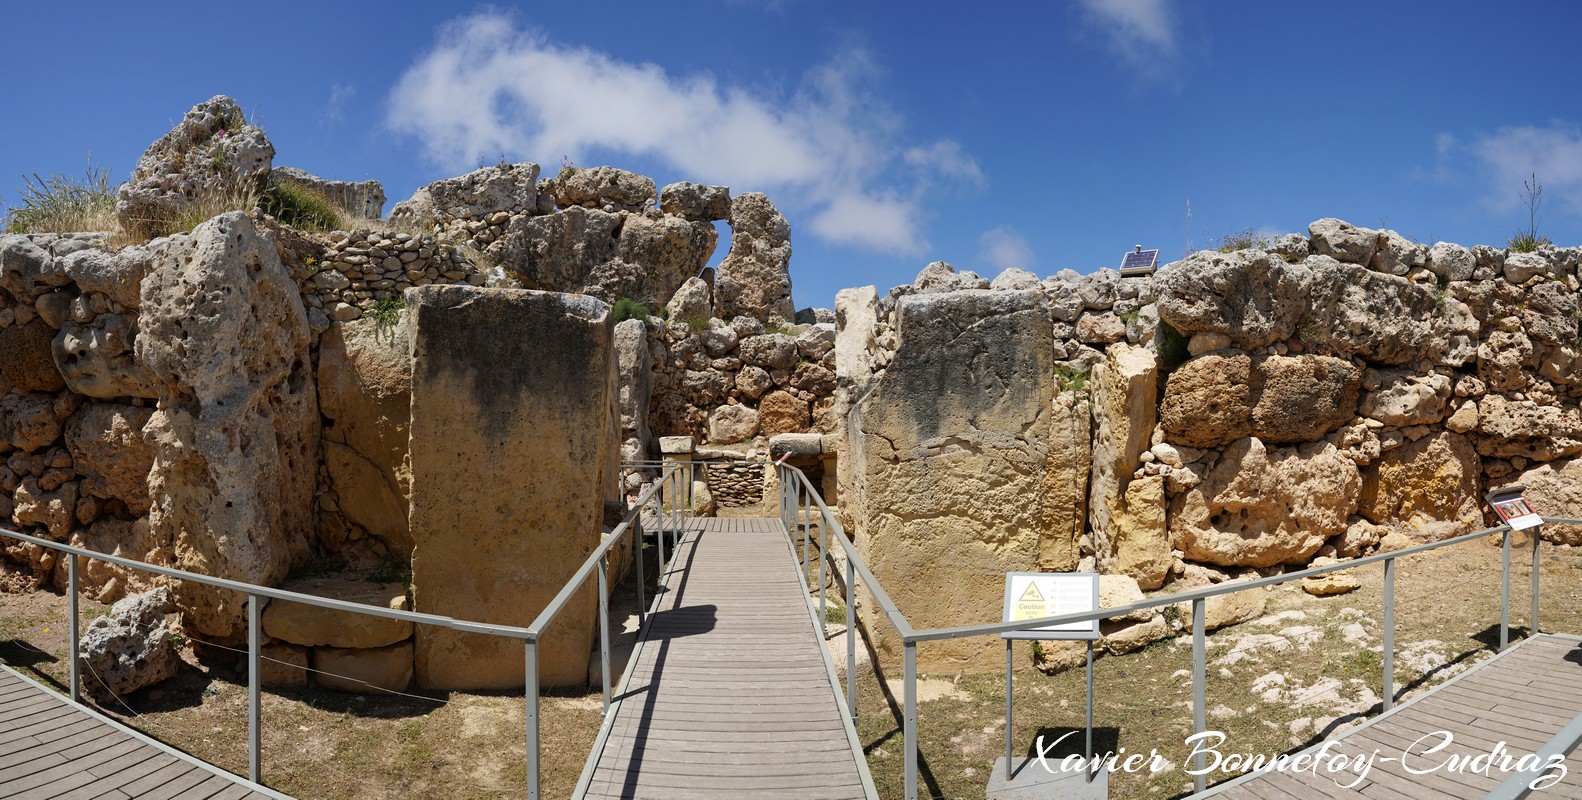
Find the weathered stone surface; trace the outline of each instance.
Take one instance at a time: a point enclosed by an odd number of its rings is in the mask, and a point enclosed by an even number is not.
[[[1098,346],[1123,341],[1126,337],[1126,324],[1114,313],[1086,313],[1079,319],[1076,328],[1076,338],[1085,344]]]
[[[1361,477],[1355,464],[1328,441],[1272,450],[1255,438],[1249,437],[1230,444],[1200,484],[1173,499],[1170,515],[1170,529],[1174,548],[1184,551],[1186,559],[1214,564],[1259,567],[1303,562],[1319,549],[1327,538],[1345,531],[1361,490]]]
[[[1009,267],[1004,270],[991,281],[990,288],[994,289],[1015,290],[1029,290],[1039,288],[1041,281],[1037,275],[1027,270],[1015,267]]]
[[[25,324],[0,327],[0,354],[0,380],[16,391],[54,392],[64,387],[65,382],[53,359],[51,346],[56,332],[42,319],[36,318]]]
[[[502,211],[514,216],[533,213],[537,205],[538,165],[528,162],[484,167],[464,175],[434,182],[418,190],[411,199],[397,204],[391,211],[390,220],[392,224],[421,228],[463,219],[480,219]]]
[[[1360,405],[1360,414],[1396,427],[1437,423],[1443,418],[1453,388],[1449,376],[1438,374],[1419,375],[1402,370],[1370,371],[1364,378],[1364,383],[1369,390]]]
[[[1172,632],[1162,614],[1155,613],[1147,621],[1140,623],[1128,622],[1102,621],[1100,626],[1101,638],[1100,646],[1104,652],[1114,655],[1120,655],[1132,652],[1154,642],[1168,638]]]
[[[259,668],[261,686],[273,688],[303,688],[307,686],[310,665],[309,648],[284,643],[272,642],[261,646]]]
[[[1376,249],[1368,264],[1372,270],[1392,275],[1405,276],[1412,268],[1425,266],[1428,259],[1428,250],[1427,246],[1409,240],[1392,230],[1378,231]]]
[[[740,341],[740,357],[744,363],[769,369],[791,369],[796,365],[798,358],[797,339],[785,334],[775,333],[748,337]]]
[[[724,357],[736,348],[739,338],[734,329],[719,320],[709,320],[712,326],[697,333],[699,341],[710,356],[716,358]]]
[[[49,446],[61,435],[61,424],[55,413],[53,397],[44,393],[9,394],[0,399],[0,438],[16,449],[31,453]]]
[[[1511,483],[1527,487],[1524,495],[1537,513],[1546,516],[1572,518],[1582,518],[1582,459],[1565,459],[1534,466],[1507,480]],[[1582,546],[1582,526],[1556,523],[1542,526],[1541,535],[1544,541],[1573,546]]]
[[[384,647],[363,649],[346,649],[331,647],[316,647],[311,651],[315,682],[326,688],[349,693],[380,695],[393,691],[404,691],[412,682],[414,675],[414,644],[408,641]]]
[[[108,616],[95,618],[83,632],[77,655],[81,665],[81,689],[100,703],[109,704],[136,691],[176,676],[181,661],[173,642],[173,630],[165,615],[171,610],[172,596],[168,589],[161,588],[126,598],[114,603]]]
[[[1491,394],[1479,400],[1478,452],[1485,457],[1509,457],[1518,456],[1544,461],[1582,453],[1582,412],[1572,405],[1540,405],[1530,400],[1512,400],[1501,395]]]
[[[1334,571],[1301,579],[1301,587],[1306,593],[1317,596],[1325,596],[1344,593],[1360,588],[1361,583],[1354,570],[1347,569]],[[1337,562],[1333,559],[1320,557],[1315,559],[1310,566],[1323,566]]]
[[[900,335],[895,357],[866,398],[859,399],[852,415],[853,510],[860,532],[856,539],[872,569],[917,627],[962,623],[962,609],[978,609],[990,619],[998,614],[1006,571],[1031,569],[1039,562],[1046,516],[1041,491],[1046,480],[1054,359],[1050,324],[1037,296],[1029,292],[971,290],[901,297],[897,306]],[[1000,661],[998,641],[960,640],[921,650],[924,665],[989,667]],[[937,573],[940,564],[952,564],[949,581],[919,579]]]
[[[1378,246],[1379,234],[1376,230],[1356,227],[1344,221],[1332,218],[1324,218],[1311,223],[1308,227],[1312,250],[1315,254],[1327,256],[1346,263],[1368,265],[1372,260]]]
[[[639,211],[657,204],[658,194],[654,180],[635,173],[608,166],[590,168],[564,167],[552,182],[551,189],[559,206],[566,208],[577,206],[600,208],[609,205],[621,210]]]
[[[1038,569],[1042,571],[1075,571],[1081,558],[1079,543],[1087,525],[1088,486],[1092,464],[1091,430],[1092,426],[1091,394],[1066,386],[1053,396],[1048,451],[1043,487],[1044,535],[1040,542]]]
[[[796,341],[800,356],[811,361],[820,361],[835,348],[837,336],[836,327],[833,323],[819,323],[812,326],[797,336]]]
[[[39,477],[29,476],[21,480],[12,498],[14,502],[13,518],[17,524],[25,526],[37,526],[47,529],[47,538],[62,542],[75,525],[74,519],[79,493],[77,483],[67,483],[52,489],[42,488]]]
[[[1094,548],[1101,571],[1113,572],[1116,543],[1127,536],[1119,526],[1129,521],[1122,513],[1128,486],[1140,463],[1140,455],[1149,448],[1157,414],[1157,364],[1151,350],[1118,343],[1107,350],[1105,359],[1094,367],[1091,380],[1094,418],[1092,470],[1090,485],[1089,516]]]
[[[325,645],[343,648],[366,648],[381,647],[405,640],[413,634],[413,624],[407,621],[334,610],[308,604],[275,600],[266,607],[262,620],[264,633],[273,638],[296,644],[311,646]],[[316,578],[285,584],[280,588],[298,593],[397,610],[410,610],[406,586],[398,583],[383,584],[337,578]]]
[[[1421,541],[1432,541],[1475,530],[1483,524],[1479,494],[1480,460],[1469,438],[1452,432],[1441,432],[1405,443],[1384,453],[1365,473],[1359,512],[1371,522],[1399,531]]]
[[[990,289],[990,282],[971,271],[958,272],[952,264],[942,261],[936,261],[929,264],[917,275],[911,287],[913,293],[924,294],[946,292],[970,289]]]
[[[731,201],[729,187],[704,185],[687,182],[679,182],[664,186],[660,193],[660,206],[663,213],[676,215],[691,221],[709,222],[729,219]]]
[[[776,391],[765,395],[762,399],[759,408],[763,435],[773,437],[781,434],[805,432],[811,428],[811,421],[809,404],[789,392],[783,391]]]
[[[676,291],[667,305],[669,320],[688,321],[712,317],[712,303],[709,285],[701,278],[689,277]]]
[[[216,96],[191,108],[176,127],[148,147],[127,182],[119,188],[117,215],[124,229],[157,235],[189,208],[205,200],[235,200],[262,191],[271,169],[275,150],[263,130],[246,123],[241,107],[229,97]]]
[[[657,308],[668,301],[679,286],[698,275],[706,266],[717,245],[718,233],[709,222],[689,222],[678,217],[668,216],[653,217],[628,214],[621,229],[616,256],[624,263],[633,265],[640,271],[640,280],[609,287],[609,291],[623,291],[627,297],[639,298]]]
[[[111,300],[131,309],[139,308],[141,282],[149,268],[150,249],[145,245],[132,245],[115,252],[98,248],[81,249],[63,256],[57,262],[57,270],[73,283],[81,294],[103,293]]]
[[[135,348],[138,330],[136,318],[129,315],[101,314],[85,325],[66,319],[52,342],[52,350],[55,363],[69,388],[80,394],[103,399],[126,397],[155,398],[159,396],[160,382],[147,365],[139,361]]]
[[[773,387],[773,382],[768,372],[759,367],[751,365],[745,365],[737,374],[734,380],[736,388],[747,398],[756,400]]]
[[[623,443],[635,442],[640,452],[641,460],[646,460],[649,444],[652,437],[648,427],[649,406],[652,389],[652,375],[645,320],[629,319],[616,324],[613,336],[618,378],[617,408],[620,416],[620,435]]]
[[[408,341],[410,321],[404,310],[394,325],[383,329],[371,319],[335,324],[320,337],[317,383],[321,412],[326,421],[323,433],[326,465],[340,515],[385,544],[391,553],[405,558],[412,551],[408,524],[410,472],[407,462],[409,432],[411,364]]]
[[[760,421],[760,412],[747,406],[736,404],[721,405],[711,413],[709,419],[709,443],[714,444],[729,444],[741,442],[751,438],[758,432]]]
[[[145,518],[134,521],[114,519],[100,519],[88,526],[75,529],[67,542],[73,546],[162,566],[170,566],[172,558],[171,542],[156,539],[150,526]],[[167,584],[167,580],[142,570],[127,569],[98,559],[78,558],[79,585],[86,595],[102,603],[112,602],[128,594],[144,592]],[[57,569],[57,583],[64,583],[65,560]]]
[[[68,421],[65,429],[66,443],[72,455],[74,469],[83,476],[82,488],[84,492],[101,498],[122,500],[133,514],[140,516],[147,514],[151,505],[148,483],[154,457],[153,446],[143,437],[142,430],[153,414],[153,409],[112,403],[89,403],[83,405]]]
[[[1271,443],[1315,441],[1351,419],[1356,412],[1361,374],[1350,362],[1326,356],[1262,356],[1255,359],[1236,351],[1222,351],[1189,360],[1174,372],[1167,381],[1160,412],[1160,423],[1173,442],[1199,448],[1222,445],[1251,434]]]
[[[1438,290],[1398,277],[1316,256],[1304,263],[1312,269],[1311,305],[1301,324],[1300,338],[1342,356],[1360,355],[1370,361],[1387,365],[1409,364],[1424,359],[1455,367],[1470,361],[1476,354],[1480,326],[1465,303]]]
[[[1279,257],[1259,250],[1246,250],[1225,254],[1202,251],[1169,266],[1154,275],[1159,294],[1158,307],[1160,319],[1187,335],[1203,332],[1221,333],[1242,348],[1253,349],[1293,336],[1309,300],[1311,273],[1305,266],[1289,264]]]
[[[1210,631],[1254,620],[1264,615],[1267,602],[1267,589],[1251,589],[1208,598],[1205,602],[1205,628]]]
[[[1445,242],[1436,242],[1430,250],[1426,267],[1437,276],[1447,281],[1464,281],[1470,279],[1476,266],[1476,261],[1471,251],[1459,245]]]
[[[142,285],[141,334],[136,341],[137,358],[161,378],[160,404],[143,429],[156,454],[149,476],[150,518],[156,538],[174,542],[176,564],[183,569],[250,583],[273,585],[283,578],[293,559],[307,556],[311,532],[320,420],[308,354],[309,327],[297,287],[270,242],[260,237],[244,214],[232,212],[200,225],[192,234],[164,238]],[[244,633],[245,596],[196,584],[181,584],[174,592],[187,628],[203,637],[232,642]]]
[[[764,194],[750,192],[732,199],[730,216],[731,234],[731,250],[718,267],[715,291],[719,317],[726,318],[740,315],[752,317],[766,323],[793,321],[795,315],[789,271],[791,248],[789,223]]]
[[[591,297],[530,291],[434,285],[407,291],[413,359],[411,415],[411,516],[414,598],[417,611],[513,625],[543,609],[598,543],[605,498],[616,494],[614,380],[611,340],[614,320],[608,306]],[[518,641],[419,627],[416,638],[416,673],[419,684],[429,688],[519,688],[523,681],[524,656]],[[541,640],[538,665],[545,685],[579,684],[585,680],[595,609],[594,589],[591,583],[563,611]]]
[[[376,179],[359,182],[329,180],[293,167],[275,167],[270,171],[269,180],[270,185],[284,182],[293,183],[322,195],[349,216],[362,219],[378,219],[382,217],[386,198],[382,185]]]
[[[1167,528],[1164,477],[1155,475],[1132,480],[1127,486],[1122,503],[1112,520],[1115,524],[1113,569],[1134,578],[1143,589],[1158,589],[1164,584],[1174,560]]]

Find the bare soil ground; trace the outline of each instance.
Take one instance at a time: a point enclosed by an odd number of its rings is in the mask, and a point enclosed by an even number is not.
[[[1226,752],[1273,754],[1308,746],[1381,711],[1383,567],[1359,567],[1360,590],[1327,597],[1310,596],[1291,583],[1270,590],[1265,618],[1208,634],[1207,727],[1227,734]],[[1500,608],[1500,551],[1497,537],[1403,559],[1396,566],[1396,699],[1411,698],[1495,654]],[[1179,797],[1192,791],[1192,777],[1181,771],[1189,751],[1183,740],[1192,733],[1190,634],[1165,640],[1128,655],[1095,660],[1095,743],[1100,752],[1125,748],[1125,753],[1158,751],[1170,767],[1155,774],[1112,774],[1110,797]],[[988,674],[924,675],[919,709],[921,796],[965,800],[982,798],[994,761],[1005,753],[1003,672]],[[1070,730],[1079,753],[1084,711],[1084,676],[1081,668],[1049,676],[1032,668],[1028,642],[1016,643],[1015,752],[1029,755],[1040,733],[1049,741]],[[859,730],[881,798],[902,798],[903,747],[898,709],[902,696],[900,664],[887,656],[878,659],[888,684],[880,683],[869,666],[859,666]],[[1542,550],[1540,623],[1546,632],[1582,633],[1582,550],[1544,545]],[[1518,540],[1512,550],[1511,641],[1527,633],[1531,552]],[[1235,776],[1210,775],[1210,785]]]

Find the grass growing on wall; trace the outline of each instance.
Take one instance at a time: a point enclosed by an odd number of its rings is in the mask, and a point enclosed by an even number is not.
[[[617,324],[630,319],[638,319],[646,322],[652,316],[645,305],[632,299],[623,298],[616,301],[614,306],[615,320]]]
[[[109,179],[110,170],[95,167],[90,160],[83,177],[55,173],[47,178],[36,173],[30,178],[24,176],[24,184],[18,193],[21,205],[7,210],[4,217],[4,231],[10,233],[64,233],[88,231],[113,231],[119,228],[116,218],[116,192]]]
[[[321,193],[290,181],[282,181],[268,187],[261,198],[261,206],[264,212],[291,226],[301,229],[319,231],[335,230],[344,227],[343,213]]]

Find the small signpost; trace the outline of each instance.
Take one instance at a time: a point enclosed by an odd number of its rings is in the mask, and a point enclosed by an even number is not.
[[[1511,531],[1531,530],[1531,634],[1539,633],[1540,561],[1540,533],[1537,529],[1543,522],[1543,518],[1535,512],[1523,495],[1526,488],[1518,483],[1490,491],[1485,498],[1510,530],[1502,535],[1501,621],[1499,635],[1499,651],[1504,652],[1509,641],[1510,568],[1511,556]]]
[[[1013,743],[1013,683],[1014,667],[1013,644],[1015,640],[1073,640],[1086,642],[1086,722],[1084,759],[1093,759],[1093,644],[1100,636],[1098,619],[1084,622],[1064,623],[1001,634],[1006,643],[1006,750],[1004,770],[995,769],[991,775],[988,796],[1043,797],[1103,797],[1107,795],[1107,776],[1088,767],[1083,781],[1065,780],[1077,776],[1065,773],[1057,774],[1016,768]],[[1003,621],[1016,622],[1097,610],[1099,606],[1099,575],[1095,573],[1035,573],[1014,572],[1006,574]]]
[[[1535,512],[1523,496],[1525,486],[1517,484],[1494,490],[1487,495],[1487,499],[1505,524],[1515,531],[1525,530],[1542,524],[1542,517]]]
[[[1159,250],[1144,250],[1140,244],[1135,246],[1135,251],[1125,254],[1120,269],[1121,277],[1137,277],[1150,275],[1154,273],[1156,269]]]

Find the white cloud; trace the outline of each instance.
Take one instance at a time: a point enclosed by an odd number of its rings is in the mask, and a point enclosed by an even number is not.
[[[1510,211],[1520,207],[1524,199],[1522,185],[1535,174],[1544,191],[1545,208],[1551,208],[1549,202],[1557,202],[1565,211],[1582,214],[1582,129],[1575,123],[1556,122],[1546,127],[1524,126],[1501,127],[1494,133],[1473,138],[1466,146],[1482,168],[1489,183],[1489,204],[1500,211]],[[1446,146],[1441,140],[1441,155]]]
[[[331,126],[337,125],[345,120],[345,111],[344,107],[356,94],[357,90],[355,84],[346,84],[337,82],[331,85],[329,96],[324,113],[324,121]]]
[[[721,81],[708,74],[679,76],[653,63],[635,64],[592,49],[556,44],[503,12],[485,11],[442,26],[435,46],[406,70],[390,93],[388,123],[396,130],[417,136],[432,160],[458,171],[503,155],[556,165],[563,156],[583,164],[589,155],[653,159],[692,180],[730,185],[734,192],[763,191],[810,218],[812,233],[832,241],[891,253],[916,255],[928,247],[922,229],[924,188],[938,177],[973,186],[984,182],[979,165],[952,140],[909,142],[899,119],[873,91],[880,71],[859,47],[810,71],[789,95]]]
[[[1145,76],[1164,77],[1164,67],[1176,54],[1175,16],[1171,6],[1172,0],[1081,0],[1082,15],[1085,22],[1104,36],[1111,51]]]
[[[980,237],[980,249],[979,258],[981,262],[1002,270],[1011,267],[1029,268],[1037,262],[1031,247],[1024,236],[1008,226],[1000,226],[984,232]]]

